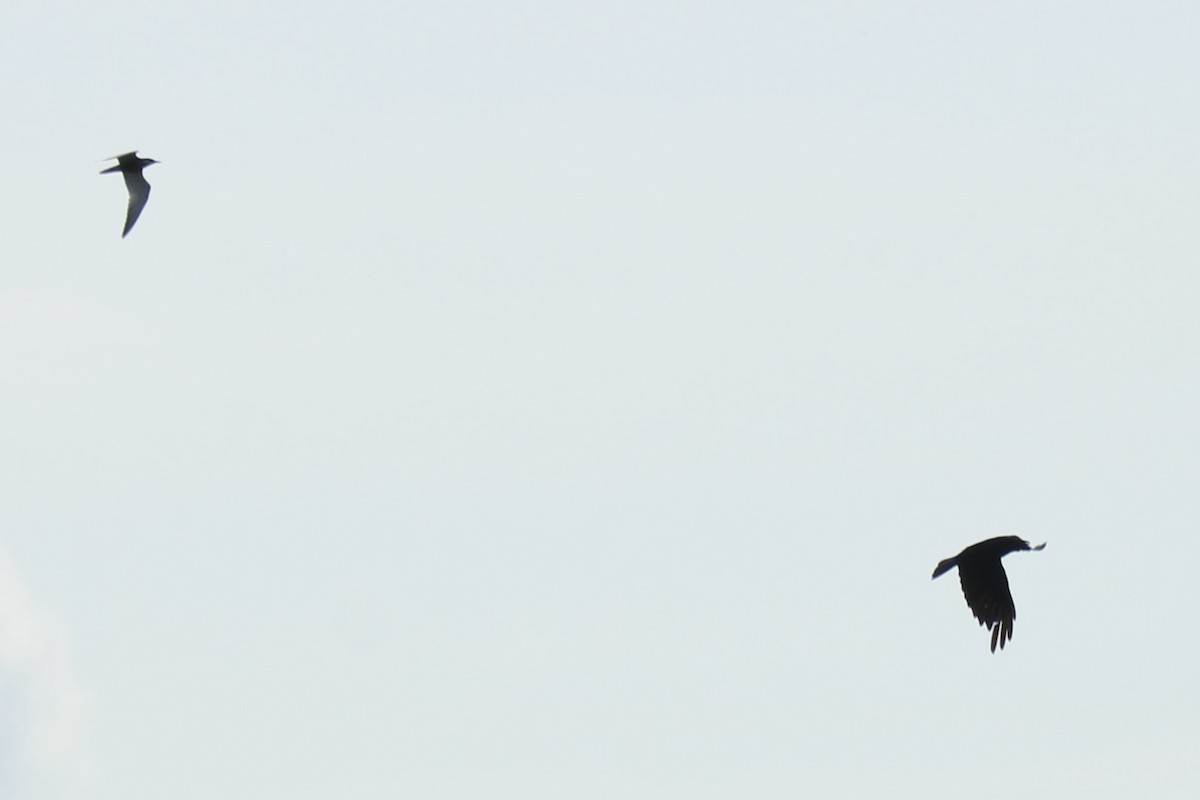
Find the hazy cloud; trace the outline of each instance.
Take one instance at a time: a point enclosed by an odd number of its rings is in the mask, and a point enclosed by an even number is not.
[[[13,388],[73,385],[89,379],[105,366],[146,341],[147,331],[142,323],[84,297],[51,292],[26,290],[0,291],[0,387]]]
[[[4,745],[0,763],[0,794],[13,800],[27,800],[64,796],[77,796],[94,782],[94,762],[90,745],[90,700],[71,669],[64,626],[30,597],[11,558],[0,550],[0,700],[6,708],[0,723],[0,740]]]

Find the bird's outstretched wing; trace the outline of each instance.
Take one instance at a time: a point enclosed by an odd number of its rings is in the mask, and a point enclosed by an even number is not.
[[[122,235],[123,239],[131,230],[146,204],[149,196],[151,187],[139,171],[127,171],[123,173],[129,196],[129,201],[127,211],[127,217]]]
[[[1005,572],[999,558],[994,559],[980,559],[958,564],[961,585],[967,603],[980,623],[992,632],[991,651],[995,652],[998,643],[1002,650],[1006,641],[1011,640],[1016,611]]]

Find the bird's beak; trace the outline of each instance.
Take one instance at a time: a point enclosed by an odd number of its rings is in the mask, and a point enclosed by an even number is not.
[[[1035,551],[1039,551],[1043,550],[1046,546],[1047,542],[1044,542],[1039,545],[1032,547],[1031,550]]]

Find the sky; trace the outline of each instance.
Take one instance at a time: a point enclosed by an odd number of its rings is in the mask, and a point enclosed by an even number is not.
[[[646,798],[1188,798],[1200,792],[1200,643],[1187,632],[1200,550],[1200,239],[1194,219],[1200,203],[1200,11],[1194,4],[794,2],[420,3],[63,3],[12,2],[0,30],[5,112],[0,285],[0,794],[11,800]],[[1005,533],[1049,546],[1005,559],[1018,613],[1013,641],[993,655],[951,575],[931,583],[932,567],[975,541]],[[135,149],[152,158],[150,203],[124,240],[125,188],[104,157]]]

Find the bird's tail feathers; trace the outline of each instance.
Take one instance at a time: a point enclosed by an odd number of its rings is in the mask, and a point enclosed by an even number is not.
[[[941,561],[934,570],[932,575],[932,579],[935,579],[958,565],[956,559],[952,557]]]

